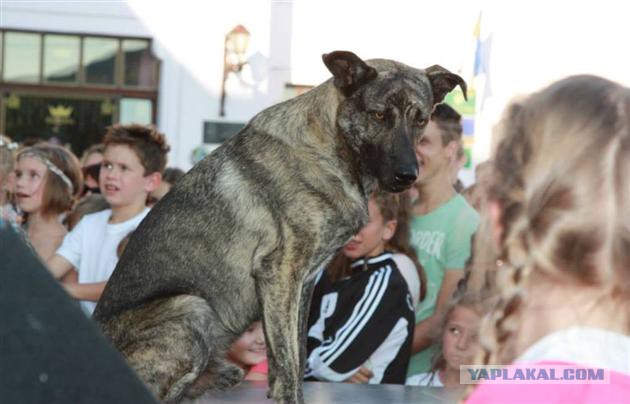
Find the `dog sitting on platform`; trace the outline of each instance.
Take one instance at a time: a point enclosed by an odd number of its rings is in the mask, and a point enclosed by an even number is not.
[[[426,125],[433,108],[456,84],[467,90],[462,78],[437,65],[422,71],[391,60],[362,60],[351,52],[337,51],[322,56],[333,78],[298,97],[266,109],[254,117],[245,128],[196,165],[156,205],[134,233],[93,314],[103,330],[157,397],[167,402],[179,400],[194,382],[197,389],[202,380],[207,388],[227,388],[241,381],[242,370],[224,359],[231,343],[255,320],[263,319],[269,362],[269,396],[281,403],[303,403],[302,388],[305,354],[305,328],[315,273],[367,222],[367,199],[377,186],[392,192],[400,192],[413,184],[419,171],[413,146]]]

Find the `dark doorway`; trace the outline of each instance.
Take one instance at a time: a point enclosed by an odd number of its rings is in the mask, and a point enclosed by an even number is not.
[[[4,103],[5,133],[14,140],[20,142],[28,138],[39,138],[55,142],[64,145],[68,145],[77,156],[81,156],[82,152],[92,144],[100,142],[107,126],[115,122],[116,108],[117,103],[115,99],[107,98],[87,98],[79,96],[53,96],[13,93],[5,95]]]

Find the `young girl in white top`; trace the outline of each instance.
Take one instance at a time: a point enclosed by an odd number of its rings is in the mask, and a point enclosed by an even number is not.
[[[53,256],[67,232],[59,217],[71,209],[76,198],[81,191],[82,183],[82,175],[78,159],[69,151],[61,146],[45,143],[41,143],[21,150],[17,155],[16,180],[16,193],[17,205],[24,215],[24,225],[29,239],[34,249],[44,262]]]
[[[472,364],[474,355],[478,348],[478,331],[483,311],[476,294],[470,292],[456,296],[446,308],[442,330],[439,340],[441,347],[440,354],[435,358],[432,371],[411,376],[407,380],[406,385],[413,385],[439,387],[460,387],[460,366]]]

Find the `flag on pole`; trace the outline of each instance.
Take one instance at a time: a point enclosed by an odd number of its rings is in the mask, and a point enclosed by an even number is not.
[[[491,90],[489,78],[490,57],[490,53],[492,42],[492,33],[487,34],[482,40],[481,31],[481,14],[480,12],[474,33],[476,38],[475,58],[474,65],[474,75],[473,79],[477,88],[482,88],[480,102],[476,109],[479,113],[483,108],[485,99],[491,95]]]
[[[472,152],[475,134],[475,117],[483,108],[484,99],[490,95],[490,84],[488,79],[489,71],[489,59],[492,36],[488,35],[482,39],[482,14],[480,11],[473,27],[472,34],[472,41],[468,60],[463,62],[459,73],[464,78],[468,85],[468,100],[464,99],[462,91],[458,88],[447,95],[445,102],[451,106],[462,115],[463,135],[463,141],[464,151],[467,157],[464,169],[472,169]],[[477,89],[481,89],[480,93]]]

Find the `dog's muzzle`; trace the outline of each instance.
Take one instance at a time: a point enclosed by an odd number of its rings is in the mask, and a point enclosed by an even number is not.
[[[396,193],[401,192],[408,188],[414,183],[416,179],[418,174],[417,170],[402,170],[394,173],[394,179],[387,188],[389,188],[390,192],[394,192]]]
[[[405,171],[396,172],[394,175],[395,184],[394,185],[398,187],[402,187],[406,188],[413,184],[416,180],[418,174],[417,170],[403,170]]]

